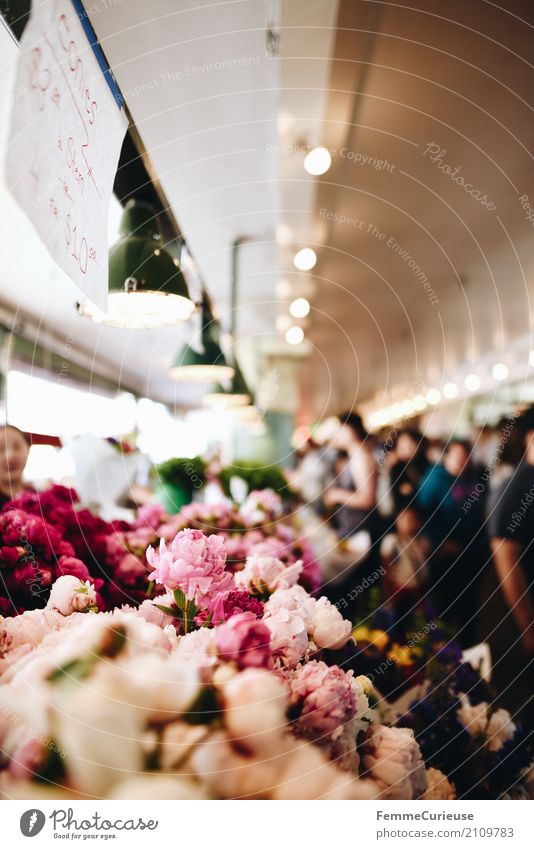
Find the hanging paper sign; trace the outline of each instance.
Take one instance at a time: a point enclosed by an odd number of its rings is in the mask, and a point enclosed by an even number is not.
[[[53,259],[92,302],[105,311],[107,303],[108,265],[107,224],[109,204],[122,143],[128,122],[99,63],[85,30],[91,29],[82,6],[69,0],[49,0],[34,7],[22,38],[17,70],[6,165],[6,179],[11,192],[31,220]]]

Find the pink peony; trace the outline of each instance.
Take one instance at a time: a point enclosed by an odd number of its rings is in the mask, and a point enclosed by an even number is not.
[[[60,575],[72,575],[84,581],[90,578],[89,572],[86,566],[82,561],[75,557],[61,556],[58,561],[57,572]]]
[[[224,601],[234,586],[233,576],[225,570],[226,552],[223,537],[218,535],[206,536],[199,530],[187,529],[178,533],[169,546],[161,539],[159,551],[149,548],[147,552],[147,559],[153,570],[148,578],[164,585],[169,591],[180,589],[188,600],[194,601],[198,607],[209,610],[217,620],[222,619]]]
[[[157,625],[162,628],[175,623],[175,618],[161,610],[158,605],[165,607],[170,608],[174,605],[174,599],[171,593],[166,594],[154,597],[153,599],[145,599],[138,609],[140,615],[148,622]]]
[[[165,515],[165,511],[162,505],[158,504],[145,504],[139,508],[134,527],[138,529],[147,527],[153,531],[157,529],[162,522]]]
[[[351,679],[353,671],[345,672],[337,666],[328,667],[323,661],[311,661],[292,672],[290,676],[290,704],[291,716],[296,712],[297,717],[294,726],[299,734],[316,740],[331,734],[351,720],[356,713],[356,701]]]
[[[275,657],[284,665],[293,665],[302,659],[309,649],[308,629],[310,625],[314,602],[302,587],[297,585],[288,589],[280,589],[275,591],[265,605],[263,618],[271,634],[271,646]]]
[[[262,602],[252,596],[246,590],[235,590],[230,592],[224,603],[224,619],[225,621],[235,614],[245,612],[250,612],[260,619],[263,616],[264,606]]]
[[[250,667],[270,668],[272,661],[272,654],[270,644],[270,631],[264,623],[255,617],[253,613],[245,612],[234,616],[216,629],[216,644],[219,657],[224,661],[235,662],[241,670]]]
[[[282,502],[279,496],[271,489],[251,491],[241,506],[239,513],[247,525],[257,525],[262,523],[267,520],[274,520],[282,514]]]
[[[113,576],[120,582],[126,586],[133,586],[137,584],[140,579],[146,578],[147,574],[147,566],[133,554],[126,553],[121,559],[116,568]]]
[[[287,589],[297,583],[302,567],[303,562],[299,561],[287,567],[281,560],[271,556],[262,556],[252,555],[247,560],[243,570],[235,574],[236,585],[247,589],[253,594],[261,596],[267,595],[278,589]]]

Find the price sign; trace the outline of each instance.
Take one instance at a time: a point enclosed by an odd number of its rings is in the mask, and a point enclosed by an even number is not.
[[[127,121],[104,76],[82,25],[83,10],[77,9],[70,0],[47,0],[34,7],[22,38],[17,70],[6,165],[6,179],[11,192],[31,220],[54,261],[61,267],[87,297],[102,309],[106,310],[108,274],[107,218],[110,198]]]

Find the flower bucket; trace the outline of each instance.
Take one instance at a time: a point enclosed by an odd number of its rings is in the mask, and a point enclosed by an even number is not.
[[[191,501],[191,492],[178,484],[166,482],[160,480],[156,486],[155,493],[158,502],[162,504],[166,512],[170,514],[176,514],[187,504]]]

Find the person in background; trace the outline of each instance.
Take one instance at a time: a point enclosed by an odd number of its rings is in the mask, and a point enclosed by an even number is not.
[[[339,452],[346,452],[347,458],[333,483],[326,491],[323,499],[326,507],[333,510],[337,532],[340,539],[345,539],[360,530],[370,530],[374,511],[376,507],[376,494],[377,474],[368,434],[363,425],[361,417],[353,411],[342,416],[339,427],[332,442]]]
[[[381,562],[385,572],[383,583],[383,594],[384,602],[391,605],[400,616],[409,613],[423,597],[426,591],[428,576],[428,562],[431,552],[431,541],[422,534],[422,518],[417,508],[412,505],[407,505],[398,514],[395,521],[395,531],[383,537],[380,547]]]
[[[23,474],[28,459],[30,444],[29,437],[15,426],[6,424],[0,427],[0,508],[27,488],[23,480]]]
[[[534,610],[533,595],[534,573],[534,407],[523,413],[517,420],[516,427],[523,438],[524,455],[512,476],[503,481],[493,500],[493,508],[489,516],[490,537],[495,569],[504,598],[513,616],[525,652],[530,656],[534,655]]]
[[[287,472],[292,487],[298,491],[303,502],[320,514],[322,506],[322,497],[328,477],[331,476],[331,459],[328,455],[328,451],[323,448],[310,437],[298,452],[298,459],[296,468]]]
[[[418,430],[406,428],[398,433],[396,438],[391,456],[392,464],[390,468],[390,486],[394,510],[395,514],[405,506],[412,503],[417,494],[422,479],[428,470],[429,464],[426,453],[427,447],[426,439]]]
[[[476,629],[481,576],[490,556],[484,523],[486,488],[480,485],[476,470],[471,463],[469,443],[454,438],[447,445],[441,462],[432,466],[422,478],[415,501],[425,520],[424,529],[431,539],[433,550],[431,571],[432,595],[445,622],[457,628],[459,641],[467,646],[473,642]]]
[[[514,465],[512,473],[502,478],[499,485],[492,491],[488,508],[488,524],[494,567],[486,577],[481,615],[486,637],[490,645],[493,662],[492,679],[498,691],[506,694],[507,707],[513,709],[514,715],[529,725],[534,724],[534,699],[532,693],[532,681],[534,668],[534,407],[522,413],[504,433],[508,443],[500,458],[509,466]],[[523,449],[516,453],[518,445]]]

